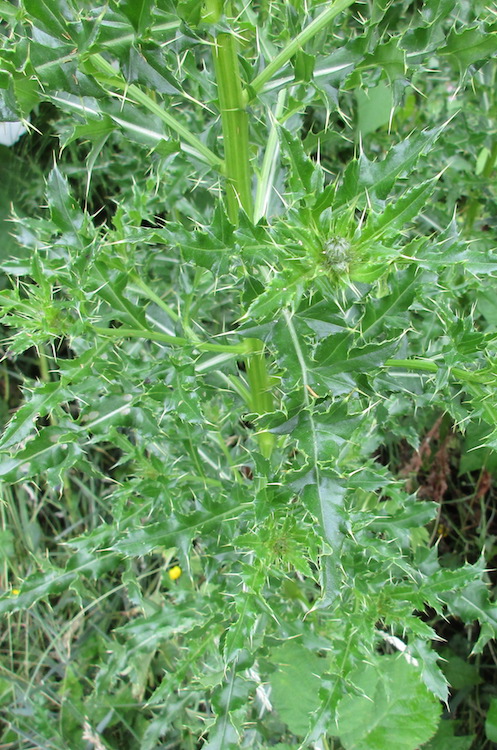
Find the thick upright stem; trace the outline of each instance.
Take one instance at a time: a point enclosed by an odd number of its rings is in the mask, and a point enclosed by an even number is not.
[[[251,169],[249,154],[248,118],[245,106],[245,99],[240,76],[236,39],[233,33],[221,32],[214,40],[214,61],[223,134],[227,205],[229,218],[233,224],[238,225],[240,207],[244,210],[250,219],[253,220],[253,211]],[[273,407],[270,378],[267,367],[263,342],[256,339],[250,339],[245,342],[249,347],[250,351],[246,358],[247,376],[250,394],[248,406],[255,414],[262,415],[271,411]],[[265,430],[256,434],[262,456],[269,458],[273,450],[274,436]],[[216,15],[215,3],[208,10],[210,18]]]
[[[250,388],[250,398],[249,407],[256,414],[261,415],[272,411],[273,407],[273,396],[271,390],[271,383],[264,351],[264,346],[263,342],[257,339],[247,339],[246,343],[250,345],[251,349],[251,353],[247,358],[247,377]],[[257,436],[261,454],[267,458],[271,456],[275,440],[274,435],[266,431],[260,431]]]
[[[241,206],[252,219],[251,174],[249,156],[248,119],[244,103],[235,38],[232,33],[219,33],[214,41],[214,61],[223,132],[227,201],[229,218],[234,224],[238,224],[238,213]]]

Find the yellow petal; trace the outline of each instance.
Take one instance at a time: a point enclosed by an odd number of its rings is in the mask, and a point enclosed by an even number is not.
[[[182,569],[177,565],[168,570],[168,574],[171,580],[177,580],[182,574]]]

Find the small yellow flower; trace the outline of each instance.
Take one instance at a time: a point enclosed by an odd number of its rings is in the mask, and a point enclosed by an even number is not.
[[[169,569],[168,574],[171,580],[177,580],[182,574],[182,570],[180,566],[176,565]]]
[[[20,589],[15,588],[11,590],[11,594],[15,596],[18,596],[20,593]]]

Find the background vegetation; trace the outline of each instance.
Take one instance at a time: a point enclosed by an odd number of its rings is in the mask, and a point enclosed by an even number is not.
[[[0,660],[1,747],[61,750],[304,748],[347,750],[491,748],[497,740],[495,558],[497,531],[493,472],[497,468],[496,339],[496,8],[477,0],[291,2],[278,0],[244,3],[155,0],[21,0],[20,5],[0,0],[2,26],[0,84],[2,120],[24,119],[30,131],[1,155],[1,238],[3,354],[1,369],[0,611],[3,619]]]

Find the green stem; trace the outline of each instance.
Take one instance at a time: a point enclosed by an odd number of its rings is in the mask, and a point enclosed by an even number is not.
[[[214,42],[214,62],[223,134],[227,202],[229,219],[234,225],[238,225],[239,209],[243,208],[251,220],[253,216],[251,181],[251,168],[249,155],[248,118],[245,106],[245,100],[241,82],[235,36],[231,33],[219,33]],[[255,414],[260,415],[272,411],[273,403],[271,384],[264,352],[264,344],[258,339],[246,339],[248,350],[246,359],[247,375],[250,393],[248,405]],[[271,455],[274,444],[274,436],[265,430],[257,434],[260,453],[268,459]]]
[[[9,405],[11,389],[10,388],[10,380],[9,373],[7,367],[4,366],[0,369],[3,374],[3,400],[5,405]]]
[[[250,350],[249,344],[245,341],[237,345],[217,344],[206,342],[189,341],[188,339],[146,329],[133,329],[124,327],[114,328],[104,328],[94,326],[93,331],[97,334],[114,338],[143,338],[147,340],[163,343],[181,346],[190,346],[198,350],[223,353],[228,353],[234,355],[242,355],[247,354]]]
[[[241,83],[235,36],[230,33],[220,33],[214,41],[213,54],[223,133],[227,202],[230,221],[234,224],[238,224],[238,213],[241,206],[252,219],[251,173],[249,155],[248,120]]]
[[[355,0],[336,0],[292,40],[267,66],[251,83],[251,90],[253,95],[260,93],[266,83],[299,51],[308,41],[322,30],[341,12],[352,4]]]
[[[277,102],[274,113],[270,116],[271,122],[271,127],[265,151],[260,175],[257,185],[254,209],[254,223],[257,223],[266,214],[273,185],[277,159],[279,152],[279,143],[277,127],[284,111],[287,93],[286,89],[282,89],[278,95]]]
[[[490,178],[491,176],[497,160],[497,139],[493,145],[490,153],[485,164],[485,166],[482,173],[485,178]]]
[[[49,365],[48,363],[49,359],[44,349],[40,349],[38,353],[38,359],[40,378],[42,381],[46,383],[50,381],[50,376]]]
[[[246,342],[250,349],[250,353],[246,360],[247,372],[247,378],[250,389],[250,393],[249,408],[258,415],[263,415],[273,410],[273,396],[271,390],[271,384],[264,352],[264,346],[263,342],[257,339],[247,339]],[[258,433],[257,437],[261,454],[267,458],[270,458],[274,446],[275,436],[269,432],[264,430]]]
[[[205,23],[218,23],[222,16],[223,10],[223,0],[205,0],[203,5],[202,16],[202,21]]]
[[[131,272],[130,277],[134,284],[144,292],[146,296],[164,311],[170,318],[176,322],[180,321],[180,316],[158,295],[143,281],[139,275]]]
[[[415,359],[387,359],[384,364],[387,367],[397,367],[405,369],[429,372],[434,374],[438,372],[440,368],[437,363],[429,360]],[[454,377],[463,382],[485,385],[489,385],[495,381],[495,377],[491,373],[474,371],[470,371],[457,367],[451,367],[450,370]]]
[[[205,144],[177,119],[166,111],[163,104],[158,104],[146,93],[134,84],[129,84],[123,76],[113,68],[111,64],[101,55],[97,53],[89,56],[88,61],[91,73],[98,79],[99,74],[104,75],[104,83],[124,92],[126,99],[131,100],[141,105],[158,117],[170,128],[177,133],[181,140],[188,144],[211,166],[217,169],[221,169],[223,165],[222,160],[208,148]]]

